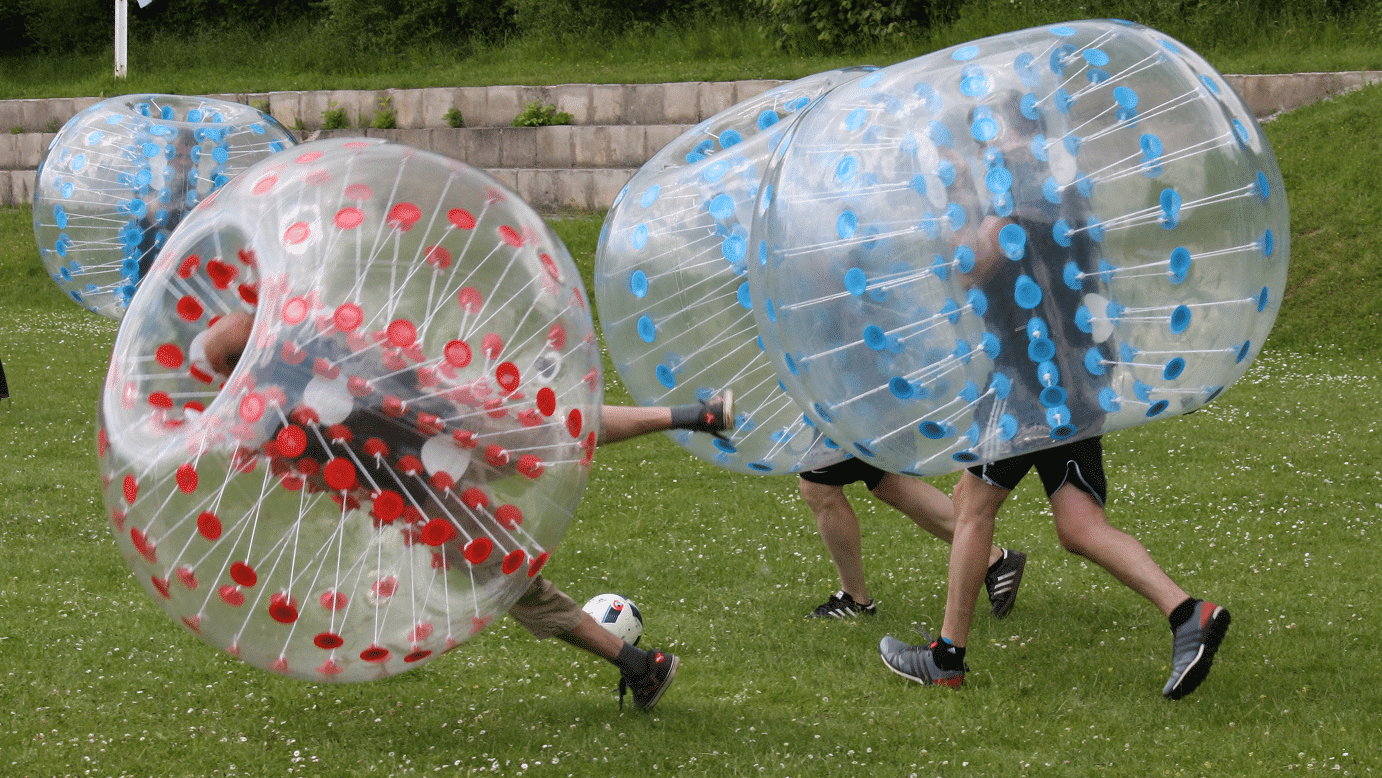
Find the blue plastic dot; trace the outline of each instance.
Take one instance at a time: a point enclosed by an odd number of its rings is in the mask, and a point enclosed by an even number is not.
[[[928,439],[937,440],[947,437],[950,430],[954,428],[947,422],[924,421],[918,427],[921,434]]]
[[[1118,86],[1113,91],[1113,96],[1116,102],[1122,107],[1126,109],[1132,109],[1136,107],[1138,103],[1138,96],[1134,90],[1125,86]]]
[[[1039,316],[1030,319],[1025,327],[1025,332],[1029,340],[1033,340],[1041,338],[1046,338],[1050,336],[1050,329],[1046,322]]]
[[[1264,233],[1261,243],[1263,250],[1264,256],[1271,257],[1274,249],[1274,238],[1272,230],[1267,229]]]
[[[1040,363],[1047,362],[1054,358],[1056,351],[1056,347],[1054,341],[1048,338],[1042,337],[1030,341],[1027,351],[1029,357],[1033,362]]]
[[[887,345],[887,339],[886,335],[882,329],[876,325],[871,324],[865,327],[863,331],[863,338],[866,345],[871,349],[875,351],[883,351]]]
[[[846,129],[852,132],[858,130],[866,123],[867,113],[864,108],[856,108],[847,115],[845,122]]]
[[[656,328],[649,316],[645,315],[637,319],[636,329],[639,336],[645,343],[652,343],[656,338]]]
[[[1062,37],[1068,37],[1076,34],[1075,28],[1068,26],[1062,25],[1051,28],[1050,32],[1054,35]]]
[[[728,219],[733,215],[735,206],[733,198],[727,194],[721,193],[712,198],[707,206],[709,212],[713,218],[720,220]]]
[[[672,372],[672,370],[665,365],[658,365],[655,370],[655,376],[659,382],[666,388],[675,388],[676,384],[676,379]]]
[[[1063,268],[1062,275],[1063,281],[1070,290],[1080,291],[1083,287],[1083,282],[1082,273],[1076,262],[1070,260]],[[1085,332],[1090,332],[1086,328]]]
[[[770,298],[764,299],[764,307],[765,313],[770,322],[776,323],[777,320],[774,301]]]
[[[639,224],[633,230],[630,237],[630,244],[634,250],[640,250],[646,245],[649,235],[648,227],[644,224]]]
[[[629,280],[629,289],[634,296],[641,299],[645,297],[648,291],[649,283],[646,274],[643,270],[638,269],[631,274]]]
[[[978,98],[988,94],[993,89],[993,81],[984,68],[977,66],[969,66],[964,69],[961,74],[960,90],[962,94],[972,98]]]
[[[1073,243],[1073,231],[1065,219],[1060,219],[1052,226],[1052,237],[1058,245],[1068,249]]]
[[[1231,122],[1237,140],[1242,146],[1247,147],[1250,145],[1250,135],[1246,127],[1235,117]]]
[[[645,191],[640,199],[641,206],[645,208],[649,207],[657,200],[660,195],[660,185],[654,184]]]
[[[747,246],[745,238],[740,235],[735,234],[728,237],[722,242],[721,250],[724,258],[732,264],[738,265],[742,262],[747,250]]]
[[[1191,309],[1187,306],[1182,304],[1176,307],[1171,315],[1169,327],[1172,332],[1178,334],[1184,332],[1188,327],[1192,318]]]
[[[957,203],[952,202],[947,206],[946,213],[946,219],[952,231],[957,231],[963,228],[967,220],[965,209]]]
[[[738,288],[736,297],[739,305],[746,310],[752,310],[751,296],[749,283],[745,280]]]
[[[1100,376],[1105,373],[1104,362],[1104,357],[1097,347],[1088,349],[1084,357],[1083,363],[1087,372],[1094,376]]]
[[[784,106],[788,112],[795,112],[805,107],[810,104],[810,98],[803,96],[790,101]]]
[[[1093,315],[1085,305],[1080,305],[1077,310],[1074,317],[1074,321],[1078,329],[1087,334],[1092,332],[1093,320]]]
[[[1024,274],[1016,280],[1014,292],[1014,300],[1019,307],[1028,310],[1034,309],[1040,304],[1042,297],[1042,291],[1039,285],[1030,277]]]
[[[727,149],[743,141],[742,135],[736,130],[730,129],[723,132],[719,137],[721,147]]]
[[[835,170],[836,177],[841,181],[848,181],[854,174],[858,167],[858,159],[852,155],[848,155],[841,159],[837,164]]]
[[[1150,405],[1146,413],[1146,417],[1153,417],[1165,411],[1169,405],[1169,401],[1162,399]]]
[[[1025,253],[1027,238],[1025,229],[1014,223],[1010,223],[1002,228],[999,233],[999,243],[1006,256],[1011,260],[1016,261],[1021,259]]]
[[[967,304],[976,316],[982,316],[986,313],[988,305],[987,297],[982,291],[977,288],[972,288],[966,295]]]
[[[1049,162],[1049,153],[1045,136],[1041,134],[1037,134],[1032,137],[1030,144],[1030,150],[1032,154],[1038,161],[1045,162]]]
[[[953,52],[951,56],[954,61],[961,62],[966,62],[973,59],[979,55],[980,51],[979,46],[969,45],[961,47]]]
[[[946,298],[944,302],[938,311],[938,314],[945,315],[949,320],[951,324],[955,324],[959,322],[960,314],[959,307],[954,300],[950,298]]]
[[[1269,199],[1271,190],[1270,183],[1266,176],[1262,171],[1258,171],[1256,176],[1257,188],[1257,193],[1264,201]]]
[[[943,160],[937,167],[936,174],[943,185],[948,187],[953,184],[956,178],[957,172],[954,164],[947,160]]]
[[[962,273],[968,273],[972,271],[976,263],[976,255],[972,248],[966,244],[962,244],[955,249],[953,259],[956,264],[958,270]]]
[[[858,216],[852,211],[846,209],[837,219],[836,226],[838,236],[842,239],[850,239],[855,235],[858,225]]]
[[[1082,55],[1085,61],[1092,66],[1101,68],[1107,66],[1110,61],[1109,56],[1103,51],[1099,49],[1086,49]]]
[[[1269,299],[1269,292],[1268,287],[1264,286],[1261,290],[1258,296],[1257,312],[1262,312],[1265,308]]]
[[[1068,114],[1073,103],[1074,99],[1065,88],[1058,88],[1054,95],[1054,102],[1058,110],[1064,114]]]
[[[1164,380],[1174,380],[1180,376],[1184,371],[1186,364],[1184,358],[1176,357],[1168,361],[1164,368],[1162,376]]]
[[[1001,352],[1001,342],[996,336],[989,332],[985,332],[981,337],[981,348],[990,359],[996,358]]]
[[[1067,392],[1061,387],[1057,385],[1053,385],[1047,387],[1040,392],[1039,399],[1043,406],[1049,408],[1064,405],[1067,398]]]
[[[915,387],[903,377],[895,377],[890,380],[888,385],[891,392],[897,399],[911,399],[915,394]]]
[[[760,266],[767,266],[767,250],[765,241],[760,241],[759,246],[758,254]]]
[[[1139,140],[1144,156],[1147,161],[1152,161],[1160,157],[1163,151],[1163,146],[1159,138],[1155,134],[1146,133],[1141,136]]]
[[[774,125],[779,122],[780,118],[775,110],[769,109],[760,113],[756,121],[756,125],[759,130],[764,130]]]
[[[1250,350],[1250,340],[1244,342],[1238,351],[1235,362],[1240,363],[1245,359]]]
[[[1201,73],[1200,79],[1204,86],[1210,90],[1214,94],[1219,94],[1220,90],[1216,82],[1207,75]]]
[[[862,79],[860,80],[859,85],[862,88],[871,88],[877,85],[881,79],[883,74],[880,70],[874,70]]]
[[[714,183],[724,176],[728,169],[728,163],[724,160],[718,160],[705,169],[703,176],[707,182]]]
[[[938,121],[932,120],[928,126],[928,132],[933,143],[938,147],[949,148],[953,147],[953,136],[949,128],[944,124]]]
[[[861,268],[853,267],[848,270],[845,274],[844,279],[846,289],[853,295],[858,296],[863,294],[867,287],[867,278],[865,273]]]
[[[998,124],[993,118],[985,116],[977,119],[972,123],[970,130],[972,137],[977,141],[985,143],[991,141],[997,136],[998,130]]]

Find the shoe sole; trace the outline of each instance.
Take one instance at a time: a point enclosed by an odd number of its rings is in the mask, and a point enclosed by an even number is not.
[[[1015,605],[1018,591],[1025,569],[1027,559],[1024,553],[1009,550],[1015,556],[1020,554],[1016,570],[1012,574],[1011,584],[1012,590],[1012,596],[1003,603],[1001,607],[996,605],[992,609],[991,613],[996,618],[1002,619],[1007,616]]]
[[[669,655],[671,659],[671,663],[666,678],[648,702],[641,706],[636,706],[640,710],[646,711],[651,709],[655,706],[672,683],[676,675],[679,665],[679,657],[675,655]]]
[[[1180,678],[1164,696],[1172,700],[1179,700],[1196,690],[1209,674],[1214,657],[1224,637],[1231,621],[1230,612],[1217,605],[1209,623],[1204,630],[1204,639],[1195,658],[1182,674]]]

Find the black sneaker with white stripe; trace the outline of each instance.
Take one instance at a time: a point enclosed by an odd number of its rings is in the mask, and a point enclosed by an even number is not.
[[[842,590],[832,595],[826,602],[807,615],[808,618],[823,618],[852,619],[860,615],[872,616],[877,614],[876,600],[871,600],[869,604],[863,605],[857,602],[847,593]]]
[[[1026,555],[1018,551],[1002,548],[1002,557],[990,567],[985,578],[985,585],[991,605],[991,614],[997,618],[1003,618],[1010,612],[1015,603],[1025,567]]]

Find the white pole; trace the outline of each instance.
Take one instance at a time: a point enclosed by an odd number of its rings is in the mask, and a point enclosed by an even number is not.
[[[114,76],[116,80],[124,80],[127,75],[127,26],[128,0],[114,0],[115,20],[114,55]]]

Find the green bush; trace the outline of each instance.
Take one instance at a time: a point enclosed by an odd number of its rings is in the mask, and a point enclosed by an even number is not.
[[[514,28],[520,34],[560,38],[578,35],[584,38],[616,36],[636,27],[647,27],[669,22],[681,25],[691,25],[705,20],[746,19],[754,10],[750,4],[734,0],[509,0]]]
[[[337,106],[335,102],[330,102],[327,110],[323,112],[321,129],[326,130],[345,129],[349,128],[349,121],[346,110]]]
[[[370,125],[373,129],[395,129],[397,126],[397,119],[396,112],[393,107],[391,97],[385,96],[379,99],[378,103],[379,107],[374,113]]]
[[[458,109],[452,106],[444,115],[444,119],[448,127],[455,128],[459,128],[464,127],[464,118],[462,112]]]
[[[345,47],[398,53],[430,44],[454,45],[472,39],[498,41],[512,32],[511,13],[506,3],[489,0],[321,0],[321,5],[327,10],[326,23],[328,32]]]
[[[558,111],[555,105],[535,101],[527,104],[524,109],[513,121],[512,126],[517,127],[533,127],[570,124],[574,118],[570,113]]]
[[[780,47],[813,52],[826,51],[845,51],[921,33],[937,25],[953,21],[959,13],[962,0],[754,0],[766,13],[767,23],[765,31],[778,40]]]

